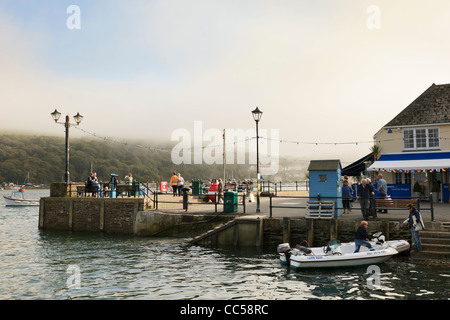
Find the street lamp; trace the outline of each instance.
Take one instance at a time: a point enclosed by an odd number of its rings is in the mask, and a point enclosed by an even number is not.
[[[260,178],[259,157],[259,136],[258,125],[263,113],[262,110],[261,112],[257,106],[256,109],[252,111],[252,114],[254,119],[256,123],[256,129],[257,149],[257,205],[256,212],[259,213],[260,211]]]
[[[69,163],[69,127],[74,125],[70,123],[70,119],[68,115],[66,115],[66,117],[65,122],[58,122],[59,119],[61,115],[62,114],[55,109],[55,111],[51,113],[52,118],[54,119],[55,123],[61,124],[65,126],[65,156],[66,160],[65,177],[65,182],[68,183],[70,182]],[[78,114],[73,117],[75,121],[77,126],[80,124],[83,118],[79,113],[76,113]]]

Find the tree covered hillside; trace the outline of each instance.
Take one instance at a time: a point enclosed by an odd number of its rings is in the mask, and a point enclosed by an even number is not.
[[[174,165],[171,160],[171,149],[157,151],[144,148],[101,140],[87,139],[70,139],[70,169],[71,181],[85,181],[90,171],[91,165],[99,178],[103,181],[108,181],[110,173],[117,173],[122,180],[126,174],[130,173],[141,182],[149,182],[168,181],[173,171],[180,172],[186,180],[199,179],[217,178],[222,176],[222,165]],[[0,134],[0,183],[24,183],[29,172],[30,182],[37,184],[57,182],[63,181],[65,166],[65,143],[63,138],[49,136]],[[227,166],[227,177],[232,170],[235,177],[243,179],[257,174],[254,172],[248,173],[248,165]]]

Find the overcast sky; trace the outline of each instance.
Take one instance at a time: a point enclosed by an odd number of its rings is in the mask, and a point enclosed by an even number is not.
[[[0,82],[1,128],[63,136],[63,128],[52,121],[50,113],[56,108],[65,115],[83,114],[84,119],[80,127],[96,135],[122,139],[147,138],[170,142],[172,132],[181,128],[194,133],[194,121],[202,121],[203,129],[250,129],[255,127],[251,112],[257,106],[264,112],[259,128],[278,131],[280,139],[301,143],[280,143],[281,155],[295,154],[300,159],[338,158],[344,163],[353,162],[368,153],[372,136],[433,83],[450,83],[450,2],[446,0],[338,0],[219,0],[116,0],[38,0],[0,0]],[[69,5],[76,5],[80,10],[79,21],[73,11],[67,12]],[[329,145],[320,143],[340,143],[353,141],[361,143],[350,145]],[[72,130],[74,136],[81,137],[89,135],[79,130]],[[68,29],[67,22],[73,27],[78,23],[79,29]]]

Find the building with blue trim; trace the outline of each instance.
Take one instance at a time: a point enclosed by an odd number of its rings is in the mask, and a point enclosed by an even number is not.
[[[374,141],[381,149],[381,156],[368,166],[367,171],[372,172],[374,177],[380,172],[388,183],[388,194],[392,196],[413,196],[413,187],[417,182],[421,189],[422,196],[429,196],[434,187],[438,185],[440,189],[439,200],[449,202],[450,160],[450,84],[437,85],[433,83],[431,86],[374,135]]]

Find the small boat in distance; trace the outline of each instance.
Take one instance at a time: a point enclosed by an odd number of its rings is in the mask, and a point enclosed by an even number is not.
[[[3,195],[6,207],[7,206],[38,206],[40,202],[40,200],[36,199],[27,199],[24,197],[24,193],[25,189],[20,187],[19,191],[13,191],[10,196]]]

